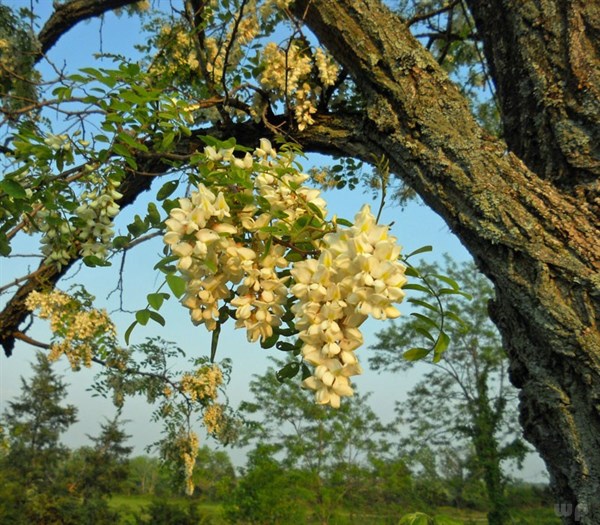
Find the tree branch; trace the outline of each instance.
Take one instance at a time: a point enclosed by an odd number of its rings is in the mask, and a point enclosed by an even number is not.
[[[71,0],[61,4],[55,4],[55,10],[43,27],[38,35],[38,40],[41,46],[40,53],[36,58],[36,62],[40,60],[57,42],[63,35],[80,22],[95,17],[100,16],[109,11],[137,3],[140,0]]]

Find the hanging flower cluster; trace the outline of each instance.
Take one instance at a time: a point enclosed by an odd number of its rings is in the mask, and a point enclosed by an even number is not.
[[[84,257],[91,255],[104,259],[108,256],[108,248],[114,234],[113,218],[119,213],[120,206],[115,202],[123,196],[117,189],[121,185],[119,181],[108,179],[103,187],[89,191],[84,192],[81,197],[82,203],[75,211],[78,227],[79,254]]]
[[[182,457],[184,464],[185,490],[188,496],[194,495],[193,494],[195,487],[192,479],[197,455],[198,454],[199,440],[197,434],[191,431],[189,431],[186,435],[182,435],[177,443],[178,447],[181,451]]]
[[[180,383],[180,389],[189,396],[192,401],[207,402],[215,400],[218,394],[218,388],[223,384],[223,375],[218,365],[214,364],[212,365],[205,365],[199,368],[192,374],[187,373],[182,376]]]
[[[341,229],[324,237],[319,258],[297,262],[291,272],[296,284],[290,290],[299,300],[292,308],[296,318],[295,326],[303,343],[302,352],[304,359],[315,367],[314,375],[304,380],[303,385],[316,391],[317,403],[339,407],[341,397],[353,394],[348,377],[362,373],[354,351],[364,342],[359,328],[369,315],[380,320],[397,318],[401,314],[393,304],[402,301],[404,294],[402,287],[406,282],[404,265],[398,262],[400,250],[395,237],[388,235],[388,227],[377,225],[368,205],[356,215],[354,227]]]
[[[34,291],[29,294],[25,303],[30,312],[39,309],[39,318],[44,319],[49,319],[52,332],[59,340],[51,345],[48,357],[50,361],[58,360],[62,355],[66,356],[73,370],[77,370],[82,366],[91,367],[92,357],[105,348],[111,348],[115,347],[116,333],[114,325],[105,310],[98,310],[83,303],[76,298],[61,291],[55,289],[50,292],[44,293]]]
[[[263,50],[262,61],[264,68],[260,77],[261,85],[272,92],[275,96],[286,99],[293,109],[298,128],[301,132],[309,125],[315,124],[312,115],[317,112],[317,100],[322,88],[331,86],[335,83],[338,73],[338,66],[330,59],[321,48],[316,49],[313,56],[309,49],[304,49],[295,43],[290,44],[287,49],[283,49],[271,42],[267,44]],[[316,70],[318,81],[322,86],[316,85],[313,71]],[[260,111],[255,108],[255,113],[260,114]],[[256,99],[255,103],[259,103],[260,99]]]
[[[35,215],[32,225],[29,229],[29,234],[38,231],[43,233],[41,241],[42,246],[41,251],[46,256],[45,263],[54,264],[60,267],[67,264],[73,257],[76,251],[81,257],[94,256],[100,259],[105,259],[114,234],[113,218],[119,213],[120,208],[116,201],[123,196],[117,190],[119,185],[118,181],[107,178],[105,183],[100,184],[100,177],[90,176],[88,182],[96,186],[95,189],[83,191],[79,198],[81,203],[74,211],[74,216],[67,220],[56,210],[40,209]]]
[[[316,390],[316,402],[339,407],[341,397],[353,394],[348,378],[362,372],[354,351],[364,342],[359,327],[369,315],[377,319],[395,318],[400,314],[394,305],[403,299],[404,267],[398,260],[400,249],[387,227],[378,225],[367,205],[357,214],[353,227],[342,227],[335,221],[326,222],[326,204],[317,190],[303,185],[309,176],[298,171],[291,150],[278,153],[267,139],[261,139],[259,148],[241,158],[235,155],[235,148],[206,147],[204,153],[208,169],[217,175],[212,182],[200,183],[189,197],[179,199],[179,207],[172,209],[166,223],[165,242],[177,258],[177,267],[185,281],[185,293],[180,301],[189,309],[193,322],[213,331],[230,316],[235,318],[236,327],[246,329],[248,341],[263,343],[291,330],[281,328],[285,322],[299,338],[304,361],[315,367],[313,375],[304,381],[304,386]]]
[[[186,293],[181,302],[189,309],[194,324],[203,324],[211,331],[216,328],[220,315],[221,304],[228,302],[235,307],[236,326],[246,328],[249,341],[264,341],[273,335],[275,327],[280,326],[288,295],[287,278],[279,273],[290,265],[285,257],[288,247],[274,242],[270,231],[289,231],[300,217],[311,214],[316,207],[325,216],[325,202],[318,195],[318,191],[301,185],[309,177],[290,167],[294,157],[290,155],[279,156],[268,140],[261,139],[259,148],[242,159],[233,157],[233,149],[218,150],[210,146],[205,149],[206,159],[220,169],[228,170],[233,167],[246,172],[248,179],[246,186],[236,186],[234,193],[215,188],[216,194],[201,183],[189,198],[179,199],[179,208],[174,208],[165,223],[167,230],[164,241],[178,258],[177,266],[186,280]],[[233,214],[228,199],[237,210]]]

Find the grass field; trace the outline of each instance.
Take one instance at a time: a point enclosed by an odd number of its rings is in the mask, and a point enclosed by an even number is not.
[[[143,514],[145,508],[149,506],[154,498],[150,496],[133,496],[117,495],[110,500],[110,507],[121,514],[121,520],[119,525],[135,525],[135,514]],[[485,513],[466,509],[458,509],[450,507],[441,507],[434,513],[437,525],[487,525],[487,519]],[[512,525],[560,525],[560,521],[552,508],[531,508],[529,509],[519,509],[512,512]],[[387,525],[396,521],[379,515],[375,512],[367,514],[360,513],[352,514],[343,512],[336,515],[331,521],[331,525]],[[199,509],[203,517],[198,525],[218,523],[222,524],[226,523],[222,505],[201,503]],[[183,498],[169,498],[168,503],[173,504],[179,504],[183,507],[187,505],[187,500]]]
[[[134,496],[118,495],[112,497],[109,503],[110,507],[120,513],[121,517],[120,525],[130,525],[135,524],[134,516],[144,514],[144,510],[148,507],[155,498],[151,496]],[[202,514],[205,518],[198,524],[206,523],[223,522],[223,507],[218,504],[199,503],[198,507]],[[168,498],[168,504],[179,504],[183,507],[187,506],[188,502],[185,498]]]

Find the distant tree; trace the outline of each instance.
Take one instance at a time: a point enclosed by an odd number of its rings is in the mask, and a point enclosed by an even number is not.
[[[0,458],[0,464],[3,481],[0,487],[0,515],[6,523],[17,524],[42,523],[46,525],[74,523],[77,501],[62,471],[62,464],[68,456],[68,450],[60,442],[60,437],[77,419],[75,406],[63,404],[67,394],[66,385],[55,373],[44,354],[38,352],[32,367],[33,375],[29,380],[21,379],[21,392],[18,398],[8,402],[8,407],[2,417],[2,425],[6,430],[6,450]]]
[[[196,494],[202,499],[214,502],[226,500],[234,489],[236,481],[235,469],[228,454],[222,450],[213,450],[205,445],[199,448],[196,460],[196,465],[194,473],[194,484],[196,487]]]
[[[121,427],[118,417],[101,424],[101,433],[96,437],[88,436],[92,442],[94,446],[82,447],[73,454],[68,464],[67,475],[71,482],[72,491],[77,494],[81,501],[80,518],[81,523],[111,524],[118,520],[118,514],[111,510],[108,504],[108,498],[115,493],[121,492],[128,477],[128,457],[133,447],[126,446],[125,442],[129,437]]]
[[[309,471],[285,467],[274,457],[279,448],[275,444],[259,444],[249,453],[246,467],[226,507],[226,515],[231,523],[269,524],[274,523],[306,523],[314,506],[320,504],[316,499],[314,478]],[[327,523],[327,520],[320,519],[320,523]]]
[[[129,493],[148,495],[165,496],[171,493],[172,488],[168,473],[162,466],[159,458],[147,456],[136,456],[129,461],[128,479],[125,486],[125,490]]]
[[[142,513],[135,516],[135,525],[197,525],[200,523],[206,523],[198,508],[198,503],[195,501],[187,501],[185,507],[177,503],[159,499],[152,502]]]
[[[309,392],[287,382],[280,384],[276,376],[275,369],[270,368],[265,375],[255,377],[249,386],[254,400],[241,403],[240,410],[247,418],[246,441],[269,445],[268,449],[262,448],[256,452],[261,458],[267,451],[281,460],[275,463],[292,471],[296,469],[307,472],[312,480],[309,486],[313,493],[313,508],[321,523],[327,523],[334,509],[347,502],[349,497],[356,497],[367,488],[369,482],[364,470],[368,465],[369,457],[379,455],[388,451],[391,428],[383,424],[367,403],[368,396],[355,395],[337,410],[315,403]],[[275,361],[275,365],[281,369],[283,362]]]
[[[461,282],[463,289],[472,293],[474,300],[469,300],[459,295],[450,295],[445,299],[446,317],[442,319],[424,303],[415,303],[416,315],[396,322],[377,334],[378,341],[373,348],[374,354],[370,361],[372,369],[398,372],[412,369],[414,363],[402,357],[402,352],[414,343],[414,331],[426,334],[432,323],[443,324],[452,342],[440,362],[427,364],[428,371],[408,395],[408,400],[396,404],[400,422],[408,428],[410,433],[405,445],[414,450],[426,446],[441,453],[442,449],[470,447],[474,452],[472,469],[484,480],[489,508],[488,518],[490,525],[501,525],[508,522],[509,514],[505,493],[505,479],[501,464],[506,460],[522,461],[527,449],[522,439],[515,408],[516,390],[509,385],[507,374],[508,363],[497,331],[487,315],[487,304],[492,295],[491,285],[476,269],[472,263],[458,264],[447,258],[444,268],[429,267],[425,272],[432,276],[441,273]]]

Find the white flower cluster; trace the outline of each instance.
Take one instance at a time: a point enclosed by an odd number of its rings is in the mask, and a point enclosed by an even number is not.
[[[259,149],[241,159],[235,157],[232,149],[205,148],[206,159],[225,170],[229,166],[245,170],[252,179],[253,188],[237,188],[235,192],[245,194],[247,204],[232,214],[223,189],[216,194],[201,183],[189,198],[179,199],[179,208],[174,208],[166,222],[167,232],[163,239],[179,259],[177,265],[188,284],[182,302],[189,310],[194,324],[204,324],[208,330],[215,330],[219,316],[220,303],[227,301],[236,308],[236,327],[245,327],[249,341],[265,340],[273,335],[273,329],[280,325],[288,292],[285,277],[280,277],[277,272],[289,266],[285,257],[286,247],[272,242],[269,234],[262,231],[266,227],[276,228],[281,221],[289,225],[303,215],[311,212],[308,203],[319,208],[325,217],[325,203],[318,195],[319,191],[301,186],[308,176],[289,169],[280,175],[282,168],[289,168],[293,160],[291,155],[278,155],[268,140],[261,139]],[[260,208],[256,203],[256,198],[269,202],[268,210]]]
[[[337,80],[339,69],[338,65],[334,61],[332,57],[324,52],[320,47],[315,50],[315,62],[318,70],[319,78],[325,88],[326,87],[333,86]]]
[[[294,44],[290,45],[288,50],[281,49],[277,44],[270,42],[265,47],[263,51],[263,60],[265,68],[261,75],[260,81],[264,88],[271,89],[281,94],[291,95],[298,87],[300,83],[312,70],[312,63],[310,57],[307,53],[303,53],[298,45]]]
[[[93,255],[103,259],[108,255],[108,247],[114,234],[113,225],[113,219],[119,212],[119,206],[115,201],[123,196],[116,189],[120,183],[109,179],[105,186],[89,191],[84,191],[80,197],[81,203],[75,210],[76,219],[73,224],[54,211],[42,209],[35,214],[35,226],[30,232],[37,230],[43,233],[41,251],[46,257],[45,262],[49,264],[65,265],[72,259],[75,249],[83,257]]]
[[[268,43],[263,50],[263,59],[264,69],[261,74],[260,81],[263,87],[270,90],[280,97],[285,96],[293,109],[296,122],[300,131],[304,130],[308,125],[314,124],[313,114],[317,112],[316,102],[322,87],[328,87],[334,85],[338,75],[338,65],[320,48],[316,48],[313,57],[295,44],[290,45],[288,50],[283,50],[274,43]],[[260,115],[260,108],[254,107],[254,112]],[[312,73],[316,69],[317,77]]]
[[[93,255],[103,259],[108,255],[108,247],[114,234],[113,225],[113,219],[119,212],[120,208],[116,201],[123,196],[117,190],[120,184],[118,181],[107,179],[106,186],[102,188],[84,192],[81,197],[83,203],[74,211],[82,223],[79,228],[77,236],[80,243],[79,252],[82,257]]]
[[[55,289],[49,293],[31,292],[25,300],[25,304],[30,311],[39,310],[39,317],[50,321],[51,332],[61,340],[51,345],[48,357],[51,362],[57,360],[65,354],[73,370],[78,370],[82,365],[89,368],[93,357],[100,347],[108,344],[112,349],[116,336],[116,330],[106,311],[85,307],[76,299],[61,291]]]
[[[48,135],[44,142],[47,145],[52,149],[56,151],[64,150],[67,151],[71,149],[71,144],[68,136],[63,134],[64,135],[58,135],[48,134]]]
[[[35,222],[28,231],[30,233],[37,231],[44,233],[41,240],[41,251],[46,257],[44,262],[47,264],[53,264],[60,267],[68,263],[71,258],[70,250],[72,246],[72,238],[73,226],[68,222],[63,220],[62,216],[55,211],[51,210],[41,209],[35,214]]]
[[[210,189],[202,183],[169,214],[164,239],[178,259],[177,266],[186,281],[186,290],[181,302],[190,310],[192,321],[213,331],[228,311],[220,309],[222,304],[235,307],[236,327],[246,329],[249,342],[264,341],[272,337],[287,312],[290,294],[298,299],[290,309],[302,346],[303,359],[315,367],[314,374],[303,382],[304,386],[316,390],[316,402],[339,407],[341,397],[352,395],[349,377],[362,372],[354,351],[363,343],[360,326],[369,315],[377,319],[395,319],[400,313],[394,305],[404,298],[405,266],[399,262],[400,248],[386,226],[377,225],[369,207],[365,206],[356,216],[354,226],[347,228],[325,222],[326,204],[319,191],[303,185],[309,177],[295,169],[292,153],[277,154],[268,140],[261,139],[259,148],[241,158],[236,157],[233,149],[205,148],[206,163],[211,171],[223,174]],[[247,183],[227,187],[228,169],[238,177],[241,170],[247,175]]]
[[[176,444],[180,451],[184,466],[185,490],[187,495],[189,496],[193,495],[195,486],[192,478],[198,452],[199,442],[197,434],[189,430],[186,435],[182,435]]]
[[[317,403],[338,407],[342,396],[349,396],[353,393],[348,377],[362,373],[354,351],[364,342],[359,327],[369,315],[377,319],[397,318],[400,314],[393,304],[402,301],[404,294],[402,287],[405,283],[405,266],[398,261],[400,250],[395,237],[388,235],[388,227],[377,225],[369,207],[365,205],[356,216],[354,227],[325,235],[319,258],[298,262],[291,271],[296,284],[290,290],[300,300],[293,307],[300,338],[303,342],[302,353],[305,360],[316,367],[313,375],[303,382],[304,386],[316,390]]]

